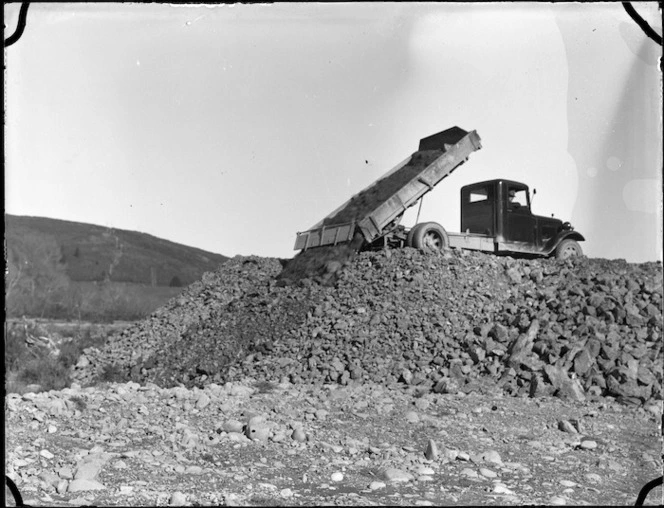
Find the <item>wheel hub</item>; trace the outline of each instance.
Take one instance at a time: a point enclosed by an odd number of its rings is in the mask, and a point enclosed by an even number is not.
[[[563,252],[563,258],[567,258],[572,257],[576,255],[576,250],[573,246],[569,246],[565,248]]]
[[[434,233],[430,233],[425,236],[425,244],[428,249],[435,250],[440,250],[442,242],[442,240],[439,236]]]

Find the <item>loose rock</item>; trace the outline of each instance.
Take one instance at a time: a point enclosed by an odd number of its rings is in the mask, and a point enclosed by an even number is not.
[[[435,441],[431,440],[429,440],[425,452],[425,457],[429,460],[436,460],[439,456],[439,452],[438,447]]]
[[[395,483],[412,481],[415,478],[409,473],[400,469],[394,468],[388,468],[382,471],[382,476],[386,481]]]

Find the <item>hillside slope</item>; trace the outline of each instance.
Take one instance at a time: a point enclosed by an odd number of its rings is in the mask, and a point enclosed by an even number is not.
[[[149,234],[82,223],[41,217],[16,216],[5,214],[5,234],[9,259],[29,259],[35,256],[36,246],[44,246],[46,251],[58,249],[57,262],[71,281],[101,281],[105,280],[166,286],[173,285],[187,285],[199,279],[203,273],[217,269],[228,257],[155,237]],[[53,251],[45,254],[53,256]]]

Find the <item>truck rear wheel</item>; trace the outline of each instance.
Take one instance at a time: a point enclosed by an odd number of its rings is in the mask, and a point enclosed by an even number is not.
[[[434,222],[420,224],[415,226],[412,231],[412,237],[410,241],[413,247],[426,251],[442,251],[449,248],[449,241],[447,233],[442,226]]]
[[[567,239],[560,242],[556,249],[555,253],[556,259],[569,259],[567,258],[582,256],[583,254],[581,247],[575,240]]]
[[[413,242],[413,238],[416,232],[419,228],[425,224],[423,223],[419,223],[421,224],[416,224],[409,232],[407,236],[406,245],[407,247],[411,247],[416,248]]]

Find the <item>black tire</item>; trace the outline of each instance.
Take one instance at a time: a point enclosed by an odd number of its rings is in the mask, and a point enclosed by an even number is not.
[[[583,255],[582,249],[580,245],[574,240],[570,239],[566,239],[561,241],[557,247],[555,253],[555,257],[558,259],[567,259],[573,257],[579,257]]]
[[[413,229],[412,240],[411,240],[413,247],[426,251],[434,252],[437,251],[443,251],[449,248],[449,239],[447,234],[443,227],[434,222],[429,222],[418,225]]]
[[[420,228],[425,224],[423,223],[419,223],[421,224],[417,224],[409,231],[406,242],[406,246],[416,248],[414,244],[413,245],[413,240],[414,236],[419,228]]]

